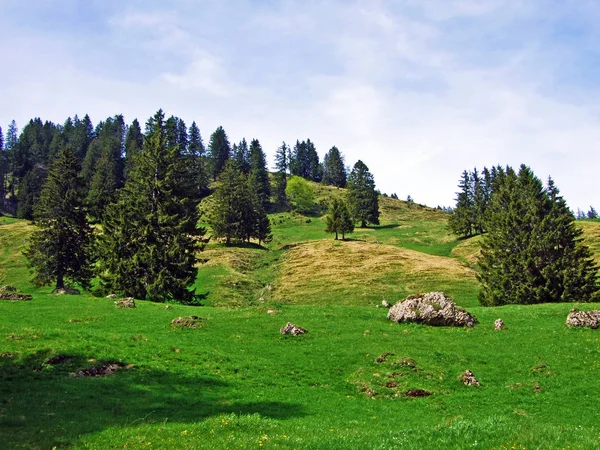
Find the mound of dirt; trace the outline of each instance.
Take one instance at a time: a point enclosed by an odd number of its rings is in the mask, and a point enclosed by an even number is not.
[[[597,329],[600,324],[600,310],[588,311],[580,311],[574,308],[569,313],[565,325],[572,327],[578,326],[579,327],[588,327],[593,329]]]
[[[408,389],[404,394],[409,397],[424,397],[432,395],[432,392],[427,391],[423,389]]]
[[[170,322],[170,326],[177,327],[198,328],[202,326],[204,319],[194,315],[190,316],[178,317],[174,319]]]
[[[289,322],[284,326],[284,327],[280,329],[280,334],[285,335],[291,335],[295,336],[307,333],[307,330],[301,327],[295,325]]]
[[[67,361],[73,357],[64,354],[60,354],[53,357],[49,358],[44,361],[44,364],[51,365],[59,365],[63,364]]]
[[[479,386],[480,384],[478,380],[474,375],[472,371],[468,370],[467,370],[458,377],[463,383],[464,384],[468,386]]]
[[[451,299],[447,297],[441,292],[433,292],[424,294],[412,295],[404,300],[395,304],[389,311],[387,317],[388,319],[399,323],[404,322],[412,322],[434,326],[462,326],[473,327],[477,321],[473,316],[463,309],[457,306]]]
[[[500,331],[505,330],[506,328],[504,323],[502,319],[500,318],[494,322],[494,324],[495,330]]]

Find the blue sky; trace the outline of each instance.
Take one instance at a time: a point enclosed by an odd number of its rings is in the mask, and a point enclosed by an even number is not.
[[[453,205],[457,183],[462,170],[498,164],[528,164],[541,179],[552,175],[572,209],[600,208],[600,192],[595,179],[600,160],[600,28],[600,1],[485,0],[323,1],[309,0],[177,0],[171,1],[95,0],[0,0],[0,39],[2,51],[0,77],[0,125],[4,130],[13,118],[20,128],[33,116],[61,123],[68,116],[89,114],[94,123],[121,112],[129,123],[137,117],[142,123],[159,108],[199,125],[205,142],[217,126],[223,125],[231,142],[258,137],[271,162],[276,146],[310,137],[322,157],[334,144],[342,151],[349,166],[362,158],[374,175],[379,190],[430,205]]]

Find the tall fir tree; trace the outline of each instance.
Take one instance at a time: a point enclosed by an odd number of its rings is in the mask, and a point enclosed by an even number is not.
[[[200,131],[195,121],[194,121],[190,127],[189,132],[188,152],[187,153],[190,160],[190,166],[199,198],[202,198],[208,194],[208,179],[205,162],[206,154],[204,145]]]
[[[489,229],[482,242],[479,279],[481,283],[479,298],[481,305],[492,306],[514,303],[529,304],[549,302],[592,301],[598,298],[597,268],[591,257],[589,249],[582,244],[581,230],[575,227],[573,215],[551,179],[546,190],[528,166],[522,165],[518,173],[509,167],[498,173],[489,207],[488,224]]]
[[[86,212],[83,207],[82,190],[82,181],[79,175],[79,160],[66,146],[49,169],[36,210],[36,220],[39,230],[33,233],[28,248],[24,253],[28,259],[29,264],[35,271],[34,283],[39,286],[55,283],[56,289],[64,288],[66,282],[81,284],[84,288],[88,288],[93,274],[91,267],[92,261],[90,255],[92,231],[86,220]]]
[[[249,164],[250,168],[249,177],[252,178],[255,185],[257,194],[263,209],[267,209],[270,203],[270,187],[269,176],[267,168],[266,156],[262,148],[258,139],[253,139],[250,145],[248,155]]]
[[[287,184],[287,174],[289,166],[289,161],[288,156],[290,151],[289,147],[284,141],[281,146],[277,150],[275,156],[275,167],[277,171],[275,175],[275,195],[276,203],[280,205],[287,205],[287,200],[286,192]]]
[[[467,237],[471,236],[474,232],[474,206],[473,197],[474,199],[471,177],[470,173],[466,170],[462,174],[461,179],[458,186],[460,190],[457,194],[456,205],[449,219],[448,226],[453,233]]]
[[[232,158],[235,162],[237,166],[244,174],[248,174],[250,171],[250,161],[249,148],[247,142],[244,137],[237,145],[235,143],[232,149]]]
[[[130,173],[133,168],[133,164],[136,157],[142,151],[143,141],[143,136],[140,125],[137,119],[134,119],[131,125],[128,129],[125,141],[124,149],[125,153],[124,172],[124,178],[127,179]]]
[[[226,133],[222,126],[219,126],[211,136],[210,139],[208,151],[208,157],[211,163],[211,173],[213,180],[216,180],[218,176],[224,168],[226,161],[230,159],[231,154],[231,150],[228,138]]]
[[[368,168],[360,159],[354,166],[347,180],[348,201],[353,219],[360,222],[362,228],[366,227],[367,223],[379,225],[379,213],[378,194],[375,188],[374,176],[369,172]]]
[[[325,156],[323,163],[323,182],[328,185],[336,186],[342,188],[346,187],[346,179],[347,181],[345,166],[343,157],[336,146],[333,146]]]
[[[133,297],[161,302],[172,300],[188,303],[193,302],[196,298],[192,288],[197,274],[196,261],[196,252],[199,248],[199,238],[205,230],[197,227],[198,216],[197,201],[191,198],[189,190],[193,183],[189,178],[190,173],[185,166],[185,160],[178,152],[178,148],[167,146],[163,111],[159,110],[146,124],[146,133],[142,152],[136,157],[129,178],[120,193],[118,201],[107,208],[103,223],[103,231],[100,237],[100,247],[102,276],[107,287]]]

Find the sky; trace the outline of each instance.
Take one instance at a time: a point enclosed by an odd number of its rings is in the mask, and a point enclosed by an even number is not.
[[[198,125],[206,144],[216,127],[224,126],[231,143],[259,138],[272,168],[275,150],[284,141],[290,144],[309,138],[314,142],[321,158],[335,144],[351,168],[360,158],[369,168],[380,191],[431,206],[453,206],[461,172],[496,165],[528,165],[542,181],[551,176],[572,209],[600,208],[597,173],[600,163],[600,2],[593,0],[225,0],[0,0],[0,125],[5,131],[13,118],[21,129],[33,116],[61,124],[69,116],[89,114],[94,123],[121,113],[129,124],[136,117],[142,124],[159,109]]]

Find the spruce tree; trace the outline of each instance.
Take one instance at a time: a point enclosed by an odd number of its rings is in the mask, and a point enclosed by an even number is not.
[[[345,239],[345,234],[354,232],[354,224],[348,207],[346,203],[336,198],[335,197],[330,205],[328,213],[326,217],[326,222],[327,226],[325,231],[329,233],[335,233],[335,240],[338,240],[338,233],[342,233],[342,239]]]
[[[103,223],[103,231],[100,237],[101,274],[108,288],[136,298],[161,302],[173,300],[189,303],[195,301],[195,294],[190,288],[196,280],[196,252],[199,248],[198,239],[204,230],[197,227],[197,202],[190,197],[189,189],[193,184],[184,160],[178,152],[178,147],[167,147],[163,111],[159,110],[146,124],[147,134],[144,139],[143,150],[135,159],[129,178],[121,191],[117,202],[107,207]]]
[[[488,211],[488,233],[484,236],[479,264],[481,268],[479,276],[481,287],[479,298],[482,305],[491,306],[513,303],[528,304],[549,302],[592,301],[597,298],[598,286],[596,282],[597,270],[588,248],[582,244],[581,231],[575,225],[573,216],[551,179],[545,190],[542,183],[527,166],[522,165],[518,173],[509,167],[498,172]]]
[[[124,178],[127,179],[133,167],[135,157],[142,151],[143,141],[143,135],[138,120],[134,119],[131,125],[128,129],[125,141],[124,149],[125,151],[124,174]]]
[[[59,154],[49,169],[36,210],[35,217],[39,230],[33,233],[28,247],[25,252],[29,265],[35,272],[34,283],[39,286],[54,283],[57,290],[65,287],[65,282],[81,284],[85,288],[89,287],[92,276],[90,253],[92,230],[86,220],[86,212],[83,207],[82,190],[82,181],[79,175],[79,161],[67,146]]]
[[[211,163],[211,174],[214,180],[216,180],[218,176],[224,168],[226,161],[230,159],[231,153],[230,145],[226,133],[222,126],[219,126],[211,136],[210,139],[208,151],[208,157]]]
[[[266,156],[257,138],[251,141],[248,156],[250,170],[249,175],[253,180],[255,184],[258,197],[262,205],[262,208],[266,210],[270,203],[270,186],[268,170],[267,169]]]
[[[208,177],[206,172],[205,159],[205,149],[200,131],[195,121],[193,122],[189,130],[188,149],[187,154],[190,160],[190,167],[196,188],[197,193],[199,198],[202,198],[208,194]]]
[[[277,205],[287,205],[287,200],[286,192],[287,184],[287,173],[289,165],[289,161],[288,157],[289,153],[289,147],[284,141],[281,147],[278,148],[275,155],[275,167],[277,171],[275,175],[275,197]]]
[[[212,229],[213,235],[218,238],[224,238],[228,246],[233,241],[242,241],[248,237],[251,233],[248,227],[248,221],[251,220],[250,213],[252,203],[245,176],[234,161],[227,161],[219,177],[218,183],[212,196],[212,207],[209,213],[208,221]]]
[[[343,158],[336,146],[333,146],[325,156],[323,163],[323,182],[326,184],[343,188],[346,186],[346,172]]]
[[[460,191],[457,193],[456,204],[452,214],[449,219],[448,225],[451,231],[456,234],[465,237],[471,236],[474,231],[474,198],[472,182],[470,173],[465,170],[462,175],[459,184]]]
[[[360,159],[354,166],[348,178],[347,184],[348,194],[348,201],[353,219],[360,222],[363,229],[368,223],[379,225],[379,214],[378,195],[375,186],[374,178],[367,167]]]
[[[250,173],[250,167],[249,148],[247,142],[244,137],[238,144],[234,144],[232,150],[232,158],[235,162],[239,170],[246,174]]]

